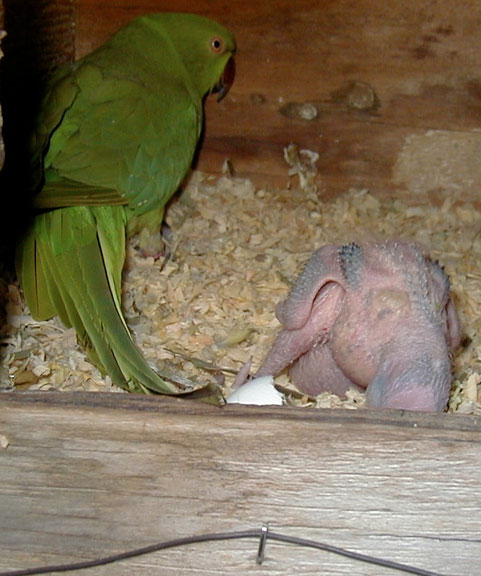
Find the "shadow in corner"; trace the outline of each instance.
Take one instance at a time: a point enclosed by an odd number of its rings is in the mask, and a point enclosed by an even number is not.
[[[2,109],[5,156],[4,166],[0,174],[0,194],[2,204],[0,226],[0,336],[5,325],[8,294],[8,285],[15,279],[14,258],[16,241],[25,229],[31,218],[31,172],[29,152],[29,144],[46,79],[57,65],[74,58],[74,12],[73,3],[60,0],[3,0],[3,25],[6,35],[2,42],[3,59],[0,63],[0,101]],[[0,368],[4,366],[3,357],[4,346],[0,344]],[[0,389],[4,381],[3,374],[0,373]],[[0,17],[2,9],[0,0]]]

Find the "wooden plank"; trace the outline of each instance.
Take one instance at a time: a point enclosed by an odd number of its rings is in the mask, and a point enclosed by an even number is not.
[[[2,175],[2,190],[8,189],[8,210],[4,210],[0,224],[0,258],[8,262],[12,256],[2,254],[5,246],[8,253],[19,231],[25,226],[27,214],[26,207],[31,199],[25,193],[30,187],[30,160],[26,143],[30,142],[42,84],[46,78],[57,65],[74,58],[74,21],[73,0],[3,0],[3,24],[7,34],[2,44],[2,49],[5,55],[0,71],[1,95],[3,119],[3,136],[5,147],[5,163]]]
[[[423,136],[434,129],[453,134],[453,151],[460,144],[456,139],[471,138],[481,119],[481,91],[478,72],[481,66],[481,53],[475,48],[481,44],[481,3],[471,0],[454,5],[448,0],[400,0],[384,3],[373,0],[322,2],[278,0],[266,3],[243,0],[232,0],[228,3],[200,0],[194,4],[188,0],[145,0],[141,2],[119,2],[115,0],[77,0],[77,54],[82,55],[99,44],[122,24],[138,14],[158,10],[194,11],[218,19],[235,32],[238,41],[237,78],[230,95],[220,106],[212,100],[207,102],[207,132],[198,167],[209,172],[218,172],[225,158],[229,157],[240,175],[249,176],[260,186],[287,183],[287,168],[283,158],[283,148],[291,142],[319,153],[319,184],[324,194],[335,194],[351,187],[367,187],[379,195],[407,191],[408,195],[420,194],[408,174],[399,173],[398,161],[412,136]],[[481,175],[475,168],[479,146],[469,148],[458,165],[453,167],[453,154],[445,153],[447,187],[463,189],[464,197],[478,198]],[[310,121],[285,112],[288,103],[311,103],[317,108],[317,117]],[[375,93],[375,106],[363,108],[362,95],[356,99],[352,88],[356,82]],[[440,162],[434,148],[416,172],[427,172]]]
[[[1,44],[5,35],[4,24],[4,11],[3,2],[0,0],[0,61],[3,57],[3,52]],[[0,172],[3,167],[5,154],[3,138],[1,130],[3,125],[3,117],[1,107],[1,102],[0,104]]]
[[[472,576],[481,559],[479,477],[481,462],[481,418],[409,413],[228,406],[221,409],[182,400],[114,394],[1,394],[0,399],[0,436],[8,446],[0,451],[0,570],[92,558],[180,536],[229,530],[258,529],[266,521],[274,531],[292,534],[458,576]],[[257,542],[242,540],[198,545],[166,551],[93,570],[91,574],[148,575],[266,574],[272,576],[294,574],[387,574],[387,570],[326,553],[269,542],[263,566],[255,566]]]
[[[9,61],[9,66],[16,69],[18,78],[8,76],[7,80],[19,82],[37,82],[39,76],[46,76],[52,69],[66,61],[74,58],[74,0],[3,0],[3,25],[8,34],[5,43],[5,51]],[[32,98],[32,93],[17,94],[17,97],[23,96]]]

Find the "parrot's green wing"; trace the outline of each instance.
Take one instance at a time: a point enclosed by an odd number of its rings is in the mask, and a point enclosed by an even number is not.
[[[121,274],[125,256],[125,230],[134,233],[145,223],[158,231],[165,206],[189,169],[202,126],[202,97],[216,85],[235,47],[229,33],[212,21],[192,15],[151,15],[133,21],[102,47],[73,66],[58,73],[54,78],[44,101],[33,143],[33,171],[35,184],[42,183],[34,202],[41,210],[17,249],[17,269],[27,302],[34,317],[44,319],[57,314],[67,326],[73,326],[95,363],[123,388],[171,393],[188,390],[191,383],[166,371],[154,372],[132,341],[121,311]]]
[[[24,293],[33,315],[38,318],[46,318],[57,313],[64,324],[75,328],[81,343],[86,349],[94,363],[111,376],[114,382],[129,390],[150,390],[163,393],[178,393],[183,389],[188,392],[192,384],[178,376],[164,370],[163,378],[149,367],[141,353],[134,345],[122,315],[120,304],[121,274],[125,241],[125,212],[117,207],[104,206],[93,210],[87,207],[77,207],[48,212],[37,217],[31,231],[24,241],[24,256],[18,268],[19,277],[25,290],[36,285],[36,290],[32,294]],[[35,270],[35,279],[30,281],[31,270]]]
[[[128,201],[120,196],[115,190],[85,184],[71,180],[62,178],[52,180],[45,184],[39,194],[36,194],[32,202],[35,209],[41,210],[74,206],[98,206],[107,205],[126,206]]]
[[[36,143],[39,148],[49,146],[44,159],[46,185],[35,197],[35,205],[42,208],[77,205],[120,204],[128,205],[131,213],[141,214],[165,205],[180,184],[190,166],[202,125],[201,101],[193,96],[183,84],[175,85],[168,81],[168,71],[145,84],[139,81],[137,70],[130,71],[120,64],[113,66],[107,56],[116,56],[107,50],[102,59],[84,62],[53,88],[47,102],[48,109],[55,108],[39,125]],[[53,124],[60,115],[62,121],[57,125]],[[67,103],[67,108],[58,110]]]
[[[34,317],[42,319],[58,314],[65,325],[74,327],[82,344],[88,351],[93,361],[117,383],[130,390],[149,390],[171,394],[180,392],[179,385],[188,390],[189,383],[179,376],[164,372],[164,379],[153,371],[133,343],[122,315],[120,296],[121,274],[125,258],[125,236],[128,216],[133,217],[138,227],[154,213],[152,221],[158,235],[164,206],[179,184],[191,162],[201,125],[201,115],[186,90],[173,94],[170,84],[163,88],[163,100],[133,81],[100,77],[100,69],[89,63],[65,79],[59,88],[74,96],[62,116],[62,123],[50,134],[48,151],[45,157],[45,184],[34,200],[37,208],[63,208],[37,216],[29,234],[24,240],[18,267],[27,302]],[[177,120],[178,133],[167,129],[166,113]],[[54,102],[65,106],[65,99],[57,97]],[[51,114],[49,119],[55,119],[59,114]],[[175,387],[166,377],[177,382]]]

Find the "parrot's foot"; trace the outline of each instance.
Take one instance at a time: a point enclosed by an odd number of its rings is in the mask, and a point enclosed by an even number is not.
[[[166,255],[167,251],[168,251],[167,246],[161,235],[160,229],[155,231],[150,230],[147,228],[143,228],[134,238],[134,245],[144,258],[152,257],[156,260]]]

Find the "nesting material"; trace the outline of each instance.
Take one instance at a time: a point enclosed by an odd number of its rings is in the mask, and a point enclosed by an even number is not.
[[[454,383],[448,410],[466,413],[481,413],[481,215],[471,204],[446,199],[441,206],[405,204],[398,200],[380,200],[365,190],[350,190],[333,200],[321,201],[314,188],[289,186],[284,189],[256,189],[251,182],[227,176],[217,179],[194,172],[183,192],[170,204],[166,218],[171,233],[166,257],[156,261],[142,257],[129,246],[124,282],[124,304],[127,320],[138,344],[151,363],[166,362],[201,379],[221,382],[227,397],[237,372],[251,357],[254,372],[269,349],[280,326],[274,314],[276,304],[286,296],[289,288],[314,250],[324,244],[371,241],[394,237],[414,240],[424,245],[434,259],[438,259],[451,279],[452,294],[463,327],[464,341],[454,358]],[[26,389],[93,390],[118,390],[89,363],[77,344],[73,330],[65,330],[58,320],[35,322],[24,309],[17,284],[11,283],[5,287],[8,304],[8,320],[2,337],[6,347],[4,386],[12,385]],[[363,405],[363,394],[353,391],[344,400],[326,392],[313,400],[296,393],[285,374],[275,380],[285,392],[288,402],[307,406],[356,408]]]

